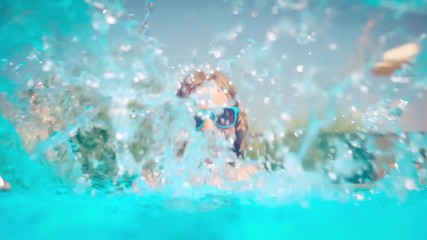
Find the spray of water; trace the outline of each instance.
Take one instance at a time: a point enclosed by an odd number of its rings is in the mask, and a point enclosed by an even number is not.
[[[205,196],[209,194],[226,194],[284,201],[292,196],[298,199],[313,195],[327,198],[364,199],[365,195],[355,192],[353,183],[371,185],[366,194],[389,192],[392,196],[404,196],[406,192],[420,188],[419,173],[413,163],[425,164],[422,153],[427,143],[424,133],[406,133],[399,121],[407,106],[421,96],[425,88],[425,53],[396,67],[401,70],[391,72],[388,80],[377,84],[370,71],[386,49],[388,41],[401,40],[395,32],[380,37],[378,42],[372,37],[373,31],[384,19],[395,18],[426,7],[426,1],[411,1],[401,6],[397,1],[365,1],[354,7],[357,12],[373,6],[389,9],[382,18],[362,20],[356,25],[364,27],[358,43],[358,56],[352,56],[350,66],[329,67],[324,61],[334,61],[334,53],[346,47],[344,42],[339,43],[327,37],[333,22],[344,18],[332,1],[274,1],[273,5],[263,2],[226,1],[221,3],[230,9],[230,15],[237,17],[249,14],[250,18],[259,19],[261,14],[272,15],[274,20],[261,37],[249,34],[252,26],[239,22],[224,32],[214,33],[208,47],[202,51],[194,51],[190,60],[172,64],[174,57],[168,55],[167,46],[150,34],[149,27],[156,12],[156,1],[146,1],[143,18],[120,2],[104,1],[61,1],[39,4],[19,0],[1,4],[2,53],[0,87],[1,117],[0,174],[16,188],[25,191],[53,191],[77,193],[114,193],[163,194],[167,196]],[[247,139],[245,159],[238,159],[230,149],[230,141],[218,132],[202,133],[194,129],[194,120],[191,113],[192,99],[179,99],[174,95],[180,81],[199,68],[208,74],[217,68],[227,74],[237,84],[239,95],[254,127]],[[257,126],[257,118],[264,109],[278,113],[267,125]],[[408,39],[421,48],[426,45],[425,34]],[[307,57],[289,54],[291,48],[305,53]],[[378,144],[380,137],[391,143],[384,149]],[[251,172],[243,171],[248,165],[256,165],[258,170]],[[299,118],[302,106],[307,106],[308,114]],[[315,50],[318,42],[324,42],[325,50]],[[365,98],[369,99],[367,108]]]

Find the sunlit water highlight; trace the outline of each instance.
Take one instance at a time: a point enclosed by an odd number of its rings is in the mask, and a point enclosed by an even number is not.
[[[250,27],[243,22],[215,33],[204,53],[193,51],[189,60],[176,60],[175,56],[168,56],[168,45],[150,35],[151,18],[156,14],[156,1],[139,2],[141,17],[128,8],[136,4],[104,1],[62,1],[47,3],[21,0],[0,4],[1,55],[0,98],[1,106],[0,127],[0,175],[12,184],[12,191],[0,193],[0,239],[33,237],[41,239],[57,237],[73,239],[77,237],[116,238],[182,238],[199,237],[211,239],[270,238],[347,238],[426,239],[427,233],[423,227],[423,214],[426,210],[424,185],[419,182],[422,177],[412,163],[420,161],[424,165],[420,151],[427,147],[427,137],[418,131],[407,134],[398,122],[407,105],[424,95],[426,76],[426,54],[422,52],[411,65],[405,66],[388,80],[378,84],[371,81],[370,70],[386,49],[388,41],[416,42],[423,49],[426,45],[425,34],[414,34],[408,29],[387,32],[375,43],[378,49],[362,44],[351,66],[337,65],[335,69],[318,61],[290,55],[280,46],[285,43],[306,52],[307,56],[316,55],[315,43],[324,41],[328,52],[335,52],[347,46],[328,40],[328,22],[318,20],[327,15],[339,17],[352,4],[343,2],[335,5],[332,1],[276,1],[270,2],[220,1],[233,16],[242,17],[247,13],[254,19],[263,13],[278,17],[261,38],[249,35]],[[175,96],[179,81],[196,69],[210,72],[218,67],[229,75],[236,84],[249,115],[261,108],[276,109],[280,116],[249,140],[247,158],[239,164],[256,163],[266,167],[246,181],[232,181],[226,173],[229,169],[226,162],[236,157],[229,149],[229,142],[214,132],[205,134],[194,130],[193,118],[189,112],[190,102]],[[427,2],[414,0],[403,4],[398,1],[362,1],[353,7],[355,11],[378,9],[384,19],[399,19],[407,14],[425,14]],[[373,181],[372,168],[384,167],[378,163],[370,164],[374,157],[395,158],[395,168],[378,181]],[[291,121],[305,102],[310,102],[308,121],[301,123]],[[156,188],[152,188],[141,176],[144,168],[158,174]],[[381,17],[370,19],[361,14],[359,22],[367,21],[365,38],[369,40],[369,25],[379,24]],[[382,134],[392,143],[385,150],[375,143],[375,137]],[[216,174],[222,179],[222,184],[194,184],[194,182],[210,182]],[[215,160],[215,169],[211,170],[203,164],[206,158]],[[368,92],[376,92],[367,105],[363,100]],[[183,156],[177,153],[185,142],[188,149]],[[365,189],[356,188],[354,182],[372,185]],[[345,115],[343,130],[337,123],[341,114]],[[340,62],[324,55],[329,62]]]

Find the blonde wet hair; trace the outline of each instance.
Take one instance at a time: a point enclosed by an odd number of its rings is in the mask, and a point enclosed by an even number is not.
[[[222,90],[235,102],[235,106],[239,108],[239,113],[237,121],[235,127],[235,132],[236,138],[234,142],[234,151],[238,157],[243,157],[246,138],[248,127],[247,119],[246,114],[243,108],[239,102],[236,98],[236,89],[232,82],[220,71],[215,71],[211,74],[207,75],[202,71],[197,71],[192,74],[187,76],[180,84],[179,88],[176,93],[177,96],[181,98],[187,98],[196,91],[196,88],[202,85],[208,81],[212,81],[216,83],[217,87]]]

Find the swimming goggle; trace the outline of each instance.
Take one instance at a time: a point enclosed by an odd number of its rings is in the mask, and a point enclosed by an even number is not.
[[[237,122],[239,112],[239,108],[237,107],[223,107],[225,108],[220,108],[219,111],[208,110],[204,110],[204,109],[198,111],[194,118],[196,122],[196,130],[200,130],[203,126],[205,122],[206,119],[210,118],[215,124],[217,128],[224,129],[230,128],[235,126]]]

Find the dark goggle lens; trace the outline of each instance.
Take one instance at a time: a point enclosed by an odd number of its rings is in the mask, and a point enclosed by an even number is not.
[[[202,127],[204,121],[201,117],[197,116],[195,116],[194,119],[195,119],[196,129],[198,129]]]
[[[222,113],[216,116],[216,122],[218,126],[225,127],[233,127],[236,121],[236,115],[237,115],[234,109],[229,108],[225,108]]]

